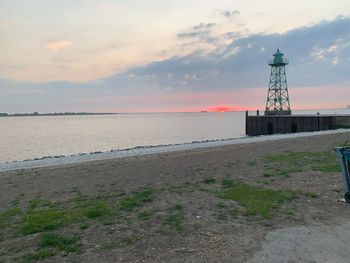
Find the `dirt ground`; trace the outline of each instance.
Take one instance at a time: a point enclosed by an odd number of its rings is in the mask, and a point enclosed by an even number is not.
[[[343,198],[343,182],[339,171],[325,171],[303,167],[297,164],[280,174],[271,174],[286,164],[277,157],[287,153],[313,153],[326,152],[331,155],[334,146],[341,145],[350,138],[350,133],[343,133],[248,144],[208,148],[179,152],[84,163],[74,165],[5,172],[0,174],[0,212],[4,213],[15,208],[19,211],[15,216],[4,219],[2,239],[0,239],[0,262],[33,262],[41,260],[45,262],[338,262],[349,262],[350,246],[345,246],[344,255],[333,248],[333,254],[325,253],[327,244],[350,239],[349,227],[350,209],[349,205],[339,200]],[[261,189],[272,189],[277,191],[294,193],[294,198],[283,203],[280,208],[273,209],[268,216],[246,214],[244,205],[237,201],[225,199],[220,195],[225,177]],[[97,200],[105,206],[100,214],[64,222],[47,229],[25,231],[31,211],[32,200],[39,200],[38,211],[50,209],[69,211],[79,208],[80,201],[93,202]],[[79,236],[79,249],[70,250],[56,244],[47,246],[41,241],[46,232],[64,236]],[[139,189],[152,189],[152,196],[142,197]],[[323,246],[317,246],[313,242],[322,236]],[[51,252],[45,256],[35,256],[44,250]]]

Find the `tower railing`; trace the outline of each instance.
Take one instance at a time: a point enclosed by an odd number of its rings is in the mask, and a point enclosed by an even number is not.
[[[289,64],[289,60],[288,58],[284,58],[279,61],[277,62],[279,63],[275,63],[275,60],[273,59],[268,60],[268,65],[281,64]]]

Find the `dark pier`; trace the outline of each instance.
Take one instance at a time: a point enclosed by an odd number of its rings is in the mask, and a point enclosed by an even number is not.
[[[350,115],[339,115],[335,114],[331,115],[310,115],[293,115],[290,106],[290,102],[285,68],[289,63],[288,59],[284,58],[284,54],[278,49],[274,55],[272,60],[268,61],[268,64],[271,68],[270,80],[264,115],[260,116],[258,110],[256,116],[249,116],[248,111],[246,113],[246,135],[253,136],[275,134],[280,134],[304,132],[310,132],[346,128],[350,128]]]
[[[247,111],[246,113],[246,135],[253,136],[263,135],[278,134],[294,133],[301,132],[310,132],[328,130],[344,128],[350,128],[350,115],[281,115],[265,115],[249,116]]]

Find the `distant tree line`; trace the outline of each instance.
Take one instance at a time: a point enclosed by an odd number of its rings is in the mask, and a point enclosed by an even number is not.
[[[68,112],[50,113],[44,113],[34,112],[32,113],[18,113],[12,114],[4,113],[0,113],[0,117],[4,117],[19,116],[53,116],[70,115],[101,115],[114,114],[118,114],[116,113],[98,113],[80,112]]]

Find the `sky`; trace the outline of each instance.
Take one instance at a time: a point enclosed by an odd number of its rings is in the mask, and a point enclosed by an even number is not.
[[[283,52],[290,62],[286,69],[292,110],[299,109],[341,108],[350,104],[350,0],[296,0],[292,1],[278,0],[148,0],[1,0],[0,5],[0,112],[14,113],[19,112],[155,112],[245,110],[263,109],[265,105],[270,69],[267,62],[278,48]]]

